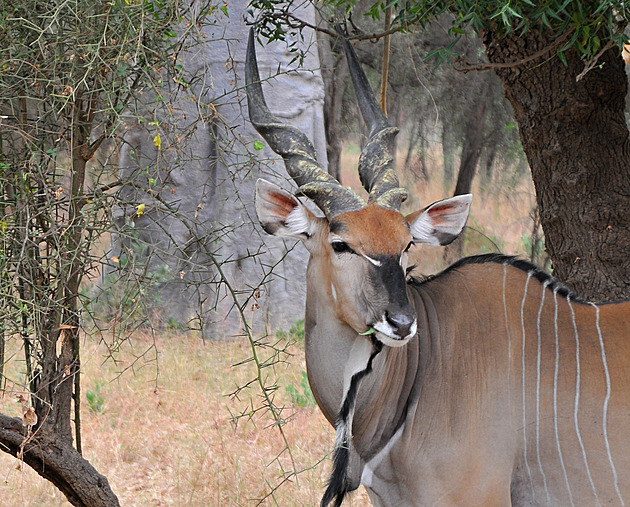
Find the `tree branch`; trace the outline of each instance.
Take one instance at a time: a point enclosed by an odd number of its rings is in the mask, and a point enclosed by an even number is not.
[[[457,59],[455,63],[460,65],[455,67],[456,70],[465,73],[472,71],[483,71],[508,68],[514,68],[528,63],[542,57],[551,52],[556,50],[559,46],[566,42],[573,32],[573,30],[569,30],[548,46],[535,53],[517,61],[501,63],[481,63],[473,64],[467,63],[463,57]]]
[[[65,495],[69,502],[76,506],[105,507],[119,505],[118,499],[111,489],[107,478],[100,473],[70,445],[60,443],[59,439],[53,434],[39,432],[29,435],[20,418],[13,418],[0,413],[0,449],[14,456],[31,467],[41,476],[52,483]]]

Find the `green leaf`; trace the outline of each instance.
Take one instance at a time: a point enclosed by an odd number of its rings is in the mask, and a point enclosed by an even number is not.
[[[264,148],[264,144],[260,141],[256,140],[253,144],[254,150],[259,151],[263,149]]]
[[[376,332],[377,331],[373,328],[371,328],[365,332],[361,333],[359,333],[360,336],[364,336],[372,334]]]

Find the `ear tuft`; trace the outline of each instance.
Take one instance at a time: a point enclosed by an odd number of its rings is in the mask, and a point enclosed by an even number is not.
[[[461,232],[465,224],[469,214],[472,197],[471,193],[457,196],[437,202],[418,212],[411,214],[407,218],[414,240],[418,242],[437,246],[450,244]]]
[[[309,210],[304,206],[293,195],[274,184],[259,178],[256,183],[255,206],[257,215],[265,232],[273,235],[291,237],[298,239],[305,239],[311,236],[315,218]]]

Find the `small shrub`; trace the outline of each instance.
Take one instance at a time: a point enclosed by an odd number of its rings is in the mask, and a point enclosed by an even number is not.
[[[297,388],[292,384],[286,386],[286,390],[290,396],[293,404],[301,408],[315,406],[316,402],[311,390],[308,380],[306,372],[302,370],[300,384]]]
[[[100,390],[101,386],[103,385],[102,382],[96,382],[94,389],[86,392],[87,406],[89,411],[94,414],[101,414],[103,411],[105,403],[106,403],[104,397],[101,395]]]

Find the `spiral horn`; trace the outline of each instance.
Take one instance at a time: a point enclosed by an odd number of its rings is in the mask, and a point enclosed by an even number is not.
[[[287,171],[298,186],[298,191],[313,201],[324,213],[329,220],[342,213],[361,209],[366,205],[365,201],[350,189],[344,187],[333,177],[326,172],[317,161],[314,147],[305,134],[295,127],[281,122],[270,111],[266,103],[262,89],[256,57],[254,31],[250,28],[245,68],[245,76],[249,115],[253,126],[267,142],[273,151],[283,158]]]
[[[397,128],[391,126],[376,99],[372,91],[352,46],[346,38],[342,27],[337,24],[337,30],[342,39],[350,74],[363,118],[370,131],[368,142],[362,151],[359,160],[359,173],[362,184],[369,193],[368,202],[387,208],[399,211],[401,204],[408,196],[407,191],[400,186],[395,170],[394,159],[394,139],[398,132]]]

